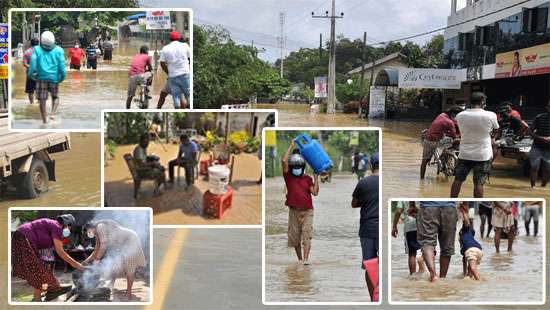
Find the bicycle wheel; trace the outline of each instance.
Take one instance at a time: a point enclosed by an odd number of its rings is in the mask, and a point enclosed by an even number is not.
[[[448,152],[444,152],[441,157],[441,161],[443,166],[443,170],[442,170],[446,176],[452,176],[455,174],[455,170],[458,160],[457,156],[454,154]]]

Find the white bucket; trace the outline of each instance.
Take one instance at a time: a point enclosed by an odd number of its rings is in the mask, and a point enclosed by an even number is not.
[[[222,195],[226,192],[230,174],[230,170],[227,166],[223,165],[215,165],[208,168],[208,173],[209,181],[208,183],[209,187],[209,191],[213,194],[218,195]]]

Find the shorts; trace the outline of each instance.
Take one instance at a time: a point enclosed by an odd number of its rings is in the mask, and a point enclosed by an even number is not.
[[[171,94],[171,89],[168,81],[167,80],[163,87],[161,91],[163,93],[167,94]]]
[[[58,97],[58,93],[59,85],[58,83],[54,83],[50,81],[46,81],[38,80],[36,84],[37,88],[37,96],[38,100],[47,100],[48,98],[48,94],[50,93],[52,97],[52,99],[57,99]]]
[[[169,85],[174,102],[174,108],[180,108],[180,100],[183,99],[183,95],[188,101],[190,97],[190,78],[189,74],[184,74],[174,77],[169,77],[168,80]]]
[[[422,246],[422,250],[429,247],[435,250],[438,240],[442,256],[452,256],[455,252],[455,244],[456,226],[458,219],[457,209],[453,207],[420,207],[418,211],[417,220],[417,236],[419,244]]]
[[[435,141],[423,140],[423,152],[422,159],[425,160],[429,160],[432,158],[436,151],[439,145],[439,141]]]
[[[25,86],[25,93],[31,94],[35,92],[36,88],[36,81],[32,79],[28,78],[27,78]]]
[[[377,238],[360,237],[361,246],[362,250],[362,256],[361,267],[364,269],[363,261],[378,257],[379,243],[379,239]]]
[[[149,80],[153,77],[151,72],[146,72],[143,74],[141,74],[130,76],[128,86],[128,96],[131,97],[135,96],[135,93],[138,86],[139,85],[145,80],[143,79]]]
[[[416,256],[417,251],[423,247],[418,243],[417,238],[417,231],[410,231],[405,233],[405,252],[411,256]]]
[[[525,208],[525,221],[529,221],[530,222],[533,217],[534,222],[538,222],[539,218],[540,210],[539,205],[531,205]]]
[[[514,216],[511,214],[506,214],[503,212],[496,212],[495,208],[493,208],[491,223],[494,228],[503,228],[505,229],[513,226],[514,224]]]
[[[545,149],[541,147],[534,145],[533,145],[528,155],[530,162],[531,167],[534,168],[538,169],[540,166],[541,162],[544,163],[545,168],[547,172],[550,172],[550,148]]]
[[[468,248],[464,253],[464,257],[465,257],[467,261],[473,260],[477,261],[476,262],[478,266],[481,262],[483,255],[484,255],[482,250],[476,247],[470,247],[472,248]]]
[[[103,59],[104,60],[112,60],[112,50],[104,50]]]
[[[80,64],[76,65],[77,64],[72,64],[71,62],[70,67],[70,69],[73,69],[80,70],[81,66]]]
[[[478,209],[478,213],[480,216],[484,215],[488,217],[491,217],[492,215],[492,208],[486,207],[482,205],[479,205]]]
[[[490,174],[491,168],[491,160],[483,161],[479,161],[465,160],[459,158],[455,171],[455,180],[462,182],[464,182],[472,169],[473,171],[473,178],[474,184],[479,185],[484,185],[487,181]]]
[[[312,237],[313,227],[313,221],[314,209],[301,209],[289,207],[288,232],[288,246],[293,247],[297,247],[301,245],[305,247],[310,246]]]
[[[87,68],[89,69],[91,68],[95,70],[97,69],[97,59],[88,59],[87,62]]]

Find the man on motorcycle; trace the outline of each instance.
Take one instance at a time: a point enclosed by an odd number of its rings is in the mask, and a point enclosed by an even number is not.
[[[513,133],[514,137],[522,137],[527,131],[529,127],[525,121],[523,121],[517,112],[511,108],[511,103],[505,102],[500,106],[499,111],[500,118],[499,123],[500,129],[499,133],[501,136],[505,129],[510,129]]]
[[[150,56],[148,55],[149,49],[146,45],[140,47],[140,53],[133,57],[129,71],[128,97],[126,103],[126,108],[130,109],[133,97],[134,98],[137,87],[145,80],[148,86],[152,84],[152,80],[153,76],[152,71],[152,61]],[[150,95],[147,92],[146,96]]]
[[[440,141],[445,137],[450,137],[454,139],[459,137],[454,119],[455,119],[456,115],[462,111],[462,109],[456,106],[451,106],[448,110],[440,114],[435,118],[430,127],[425,134],[423,141],[423,153],[420,171],[420,178],[424,179],[427,165],[436,151]]]

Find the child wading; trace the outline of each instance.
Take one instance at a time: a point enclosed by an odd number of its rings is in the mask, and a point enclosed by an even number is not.
[[[313,212],[312,195],[317,197],[319,190],[319,182],[317,173],[313,178],[305,173],[306,162],[302,156],[297,152],[291,153],[295,145],[293,140],[282,159],[283,169],[283,174],[287,190],[286,201],[286,205],[289,209],[288,232],[288,245],[294,248],[299,261],[305,265],[309,265],[309,257],[311,244],[313,225]]]
[[[397,224],[401,218],[403,221],[403,227],[405,238],[405,253],[408,254],[409,275],[416,273],[417,269],[416,270],[417,251],[421,249],[422,246],[417,242],[417,229],[416,218],[418,210],[414,201],[408,202],[408,208],[405,207],[406,202],[400,201],[397,204],[397,208],[395,212],[392,229],[392,235],[395,239],[398,234]],[[419,272],[425,272],[425,265],[422,256],[418,256],[418,262]]]
[[[459,234],[459,240],[461,248],[461,253],[463,256],[463,269],[464,277],[468,276],[473,279],[477,280],[481,279],[480,275],[477,269],[477,267],[480,263],[483,256],[482,248],[480,244],[474,239],[475,232],[470,222],[468,211],[468,207],[462,208],[461,206],[460,210],[462,214],[463,218],[463,226]]]

